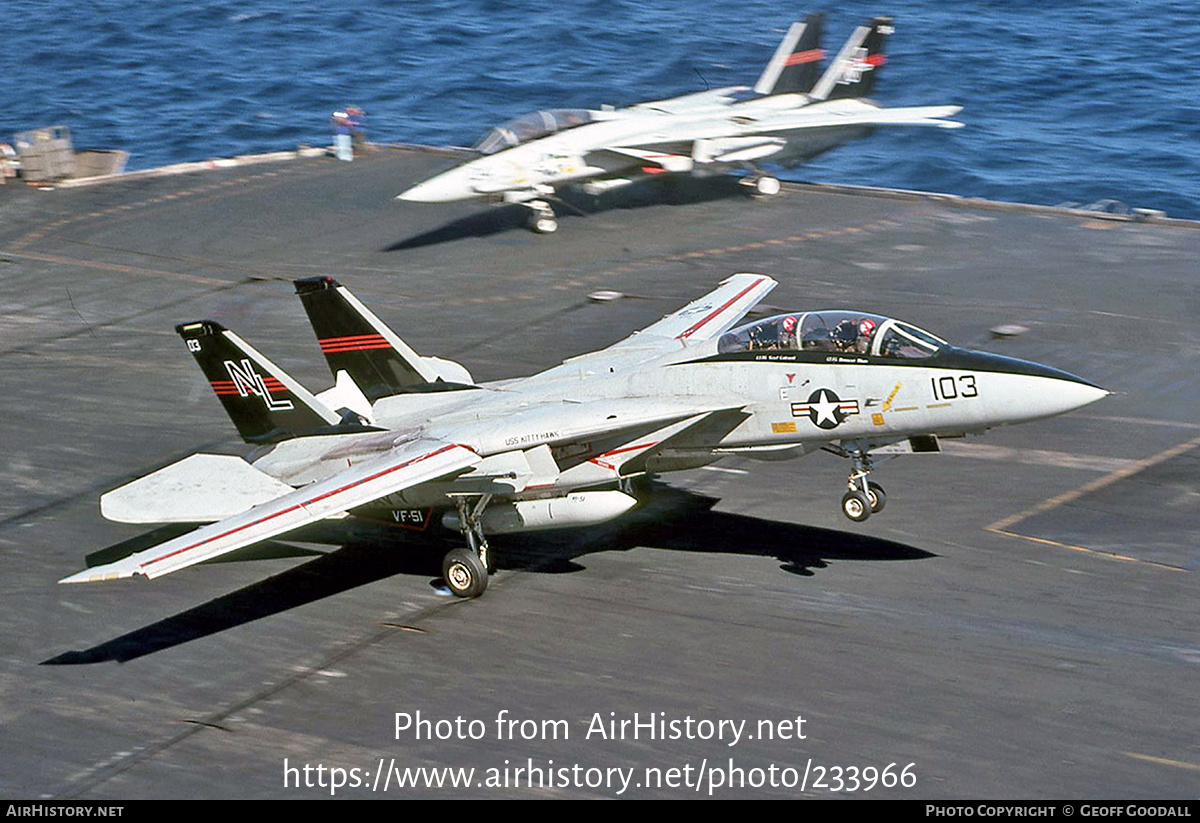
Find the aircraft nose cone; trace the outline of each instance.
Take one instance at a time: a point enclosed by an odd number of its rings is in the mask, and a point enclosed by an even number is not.
[[[1009,397],[1003,402],[1010,403],[1009,412],[1015,420],[1030,420],[1066,414],[1095,402],[1109,395],[1109,391],[1072,375],[1061,372],[1056,374],[1022,375],[1010,375],[1008,383]]]
[[[418,184],[397,195],[396,199],[413,202],[433,203],[446,202],[455,198],[451,197],[440,177],[436,177]]]
[[[1024,374],[1006,375],[1006,398],[1001,402],[1007,407],[1011,422],[1039,419],[1069,413],[1095,402],[1109,395],[1109,391],[1079,378],[1061,372],[1057,374]]]
[[[1083,381],[1061,380],[1055,390],[1064,406],[1064,411],[1070,411],[1090,404],[1110,395],[1109,391],[1093,384]]]
[[[474,165],[469,164],[449,169],[415,185],[398,195],[397,199],[414,202],[433,203],[449,202],[466,199],[477,196],[478,192],[473,188],[473,181],[476,174]]]
[[[995,389],[989,389],[986,396],[990,409],[1006,422],[1020,422],[1054,416],[1073,411],[1108,396],[1109,391],[1069,372],[1034,362],[985,352],[954,350],[946,355],[947,365],[969,372],[988,373]]]

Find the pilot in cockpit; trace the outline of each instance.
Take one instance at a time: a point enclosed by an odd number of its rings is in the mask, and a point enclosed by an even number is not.
[[[838,351],[865,354],[869,352],[873,336],[876,330],[876,322],[870,318],[864,317],[857,320],[847,318],[840,321],[835,327],[831,334],[831,338]]]
[[[780,321],[780,348],[793,350],[799,348],[799,344],[797,338],[798,322],[796,317],[792,315],[788,315]]]
[[[858,338],[856,342],[856,350],[858,353],[865,354],[870,352],[873,337],[877,328],[875,321],[867,317],[863,317],[858,323]]]

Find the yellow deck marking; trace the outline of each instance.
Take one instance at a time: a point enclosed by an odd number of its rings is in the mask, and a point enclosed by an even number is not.
[[[1141,564],[1177,572],[1188,572],[1188,569],[1178,566],[1145,560],[1130,556],[1108,551],[1079,546],[1050,539],[1030,536],[1002,530],[993,529],[989,527],[985,530],[1001,535],[1018,538],[1036,543],[1098,556],[1115,561]]]
[[[985,531],[1047,545],[1056,546],[1124,562],[1137,563],[1180,572],[1188,572],[1186,568],[1141,559],[1115,553],[1060,542],[1049,539],[1029,536],[1010,531],[1011,527],[1029,518],[1046,512],[1076,500],[1090,493],[1106,487],[1194,449],[1200,446],[1200,437],[1197,437],[1110,473],[1070,491],[1048,499],[1028,509],[995,522],[985,527]]]
[[[1123,753],[1128,757],[1138,760],[1190,770],[1196,771],[1200,771],[1200,764],[1196,764],[1132,752]]]

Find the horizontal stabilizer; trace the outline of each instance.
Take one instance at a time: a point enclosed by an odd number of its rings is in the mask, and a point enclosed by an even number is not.
[[[239,457],[223,455],[195,454],[101,496],[100,500],[101,512],[106,519],[128,523],[213,522],[238,513],[292,491],[291,487],[258,470]]]

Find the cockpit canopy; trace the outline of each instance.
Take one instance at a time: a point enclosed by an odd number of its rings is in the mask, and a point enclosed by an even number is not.
[[[568,129],[592,122],[594,118],[593,112],[585,109],[553,109],[527,114],[493,128],[473,147],[475,151],[488,155]]]
[[[718,348],[720,353],[751,351],[798,351],[869,355],[900,359],[928,358],[948,344],[945,340],[907,323],[873,314],[841,310],[828,310],[815,312],[780,314],[743,325],[728,332],[719,339]]]

